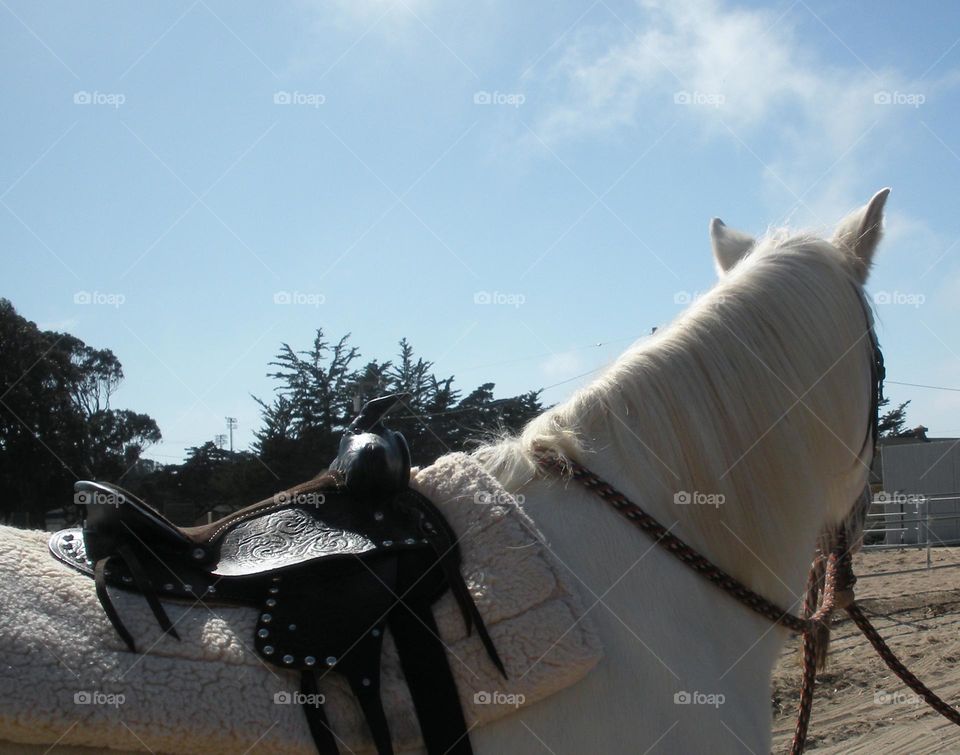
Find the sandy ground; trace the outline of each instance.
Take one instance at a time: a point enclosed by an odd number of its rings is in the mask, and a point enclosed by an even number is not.
[[[844,616],[842,621],[835,621],[828,666],[818,679],[807,748],[818,753],[960,753],[960,729],[919,701],[883,663],[853,624]],[[872,577],[868,575],[926,566],[925,550],[867,552],[856,557],[857,598],[868,617],[901,660],[928,686],[950,704],[960,703],[960,567]],[[800,659],[798,641],[790,643],[774,672],[773,696],[774,718],[774,753],[789,751],[799,693]],[[960,548],[933,549],[932,565],[960,564]]]

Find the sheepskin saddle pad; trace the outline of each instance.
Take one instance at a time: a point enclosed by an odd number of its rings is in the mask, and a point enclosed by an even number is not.
[[[262,608],[225,605],[206,599],[162,601],[163,610],[180,641],[164,628],[144,595],[109,586],[110,602],[141,654],[133,654],[101,607],[93,579],[51,558],[47,547],[48,533],[0,527],[0,695],[0,738],[30,745],[48,743],[139,751],[225,754],[239,752],[310,754],[318,747],[306,707],[319,708],[341,751],[367,751],[377,747],[359,689],[340,673],[320,674],[315,688],[304,690],[296,670],[265,662],[258,634],[264,627]],[[470,456],[452,453],[413,475],[410,488],[433,503],[449,526],[461,555],[460,571],[479,623],[486,626],[488,644],[463,613],[463,598],[446,589],[426,618],[443,647],[468,730],[493,721],[577,683],[599,662],[603,650],[570,577],[550,553],[537,529],[510,494]],[[423,670],[413,657],[402,661],[390,623],[384,626],[379,674],[380,701],[394,749],[403,750],[426,746],[409,680]],[[322,585],[318,585],[317,606],[325,607]],[[491,660],[490,645],[504,669]]]

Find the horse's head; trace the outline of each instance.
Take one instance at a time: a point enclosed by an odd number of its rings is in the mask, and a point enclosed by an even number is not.
[[[830,239],[825,240],[834,256],[842,260],[859,289],[866,282],[881,235],[884,208],[891,189],[885,188],[875,194],[866,205],[852,212],[839,223]],[[789,238],[778,244],[759,244],[752,236],[728,227],[717,217],[710,222],[710,238],[717,271],[721,278],[732,272],[741,262],[753,256],[774,253],[790,242]],[[870,409],[866,419],[867,431],[860,457],[869,463],[876,440],[878,417],[878,402],[882,390],[883,362],[873,329],[872,314],[864,302],[865,327],[869,329],[869,343],[872,348],[871,371]],[[862,494],[854,501],[842,522],[827,529],[821,540],[821,547],[829,546],[839,530],[843,530],[851,543],[858,542],[862,535],[862,528],[871,497],[868,483]],[[809,237],[803,237],[802,241],[809,242]]]

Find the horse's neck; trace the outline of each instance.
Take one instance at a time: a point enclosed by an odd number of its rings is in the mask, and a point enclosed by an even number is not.
[[[746,455],[735,472],[721,479],[722,463],[711,479],[706,479],[703,464],[691,472],[681,457],[694,452],[662,434],[686,432],[683,428],[657,423],[655,428],[636,426],[628,434],[638,440],[632,458],[622,458],[623,440],[606,437],[600,423],[580,428],[592,451],[582,462],[714,563],[785,609],[796,611],[805,587],[806,575],[818,535],[836,502],[855,498],[849,479],[813,467],[810,458],[785,453],[786,458],[777,460],[773,454]],[[570,509],[558,484],[532,495],[530,487],[518,485],[524,474],[508,473],[504,461],[522,452],[522,440],[508,440],[492,453],[481,453],[479,459],[512,490],[526,495],[525,511],[558,543],[571,536],[600,555],[606,551],[606,540],[627,530],[637,553],[649,548],[650,542],[592,494],[581,509]],[[710,502],[679,503],[683,495],[719,497]],[[765,440],[776,443],[778,434],[790,432],[774,427]]]
[[[523,719],[531,730],[543,733],[565,731],[569,741],[561,751],[645,752],[656,745],[664,730],[682,715],[685,723],[670,734],[673,752],[739,752],[745,742],[752,752],[769,752],[769,677],[786,634],[715,588],[637,530],[593,494],[573,481],[539,478],[522,487],[524,508],[581,598],[589,620],[598,632],[607,660],[582,683],[550,705],[534,706]],[[708,706],[675,707],[675,695],[684,692],[723,696],[727,702],[722,711]],[[502,744],[526,741],[521,732],[508,728],[500,733],[480,731],[482,743],[489,733],[498,746],[478,747],[478,752],[502,751]],[[718,724],[717,713],[738,733],[735,740]],[[657,505],[631,493],[638,504],[655,511]],[[605,476],[612,473],[603,463],[590,464]],[[535,752],[513,744],[510,751]],[[547,657],[543,662],[562,663],[562,659]]]

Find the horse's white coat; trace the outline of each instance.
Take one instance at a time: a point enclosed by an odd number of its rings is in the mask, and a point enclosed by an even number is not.
[[[480,753],[629,753],[770,752],[770,673],[787,635],[706,583],[576,484],[535,479],[529,451],[542,442],[586,464],[730,573],[785,608],[798,612],[810,558],[819,532],[843,519],[865,485],[872,448],[866,438],[870,400],[870,324],[861,289],[878,240],[885,191],[841,223],[833,242],[778,233],[756,242],[738,233],[716,243],[722,225],[713,224],[718,264],[725,273],[719,284],[668,329],[625,353],[601,379],[532,422],[520,436],[480,449],[476,455],[510,488],[527,496],[524,508],[580,583],[605,647],[605,659],[585,681],[546,701],[472,734]],[[722,505],[674,503],[681,493],[724,496]]]

